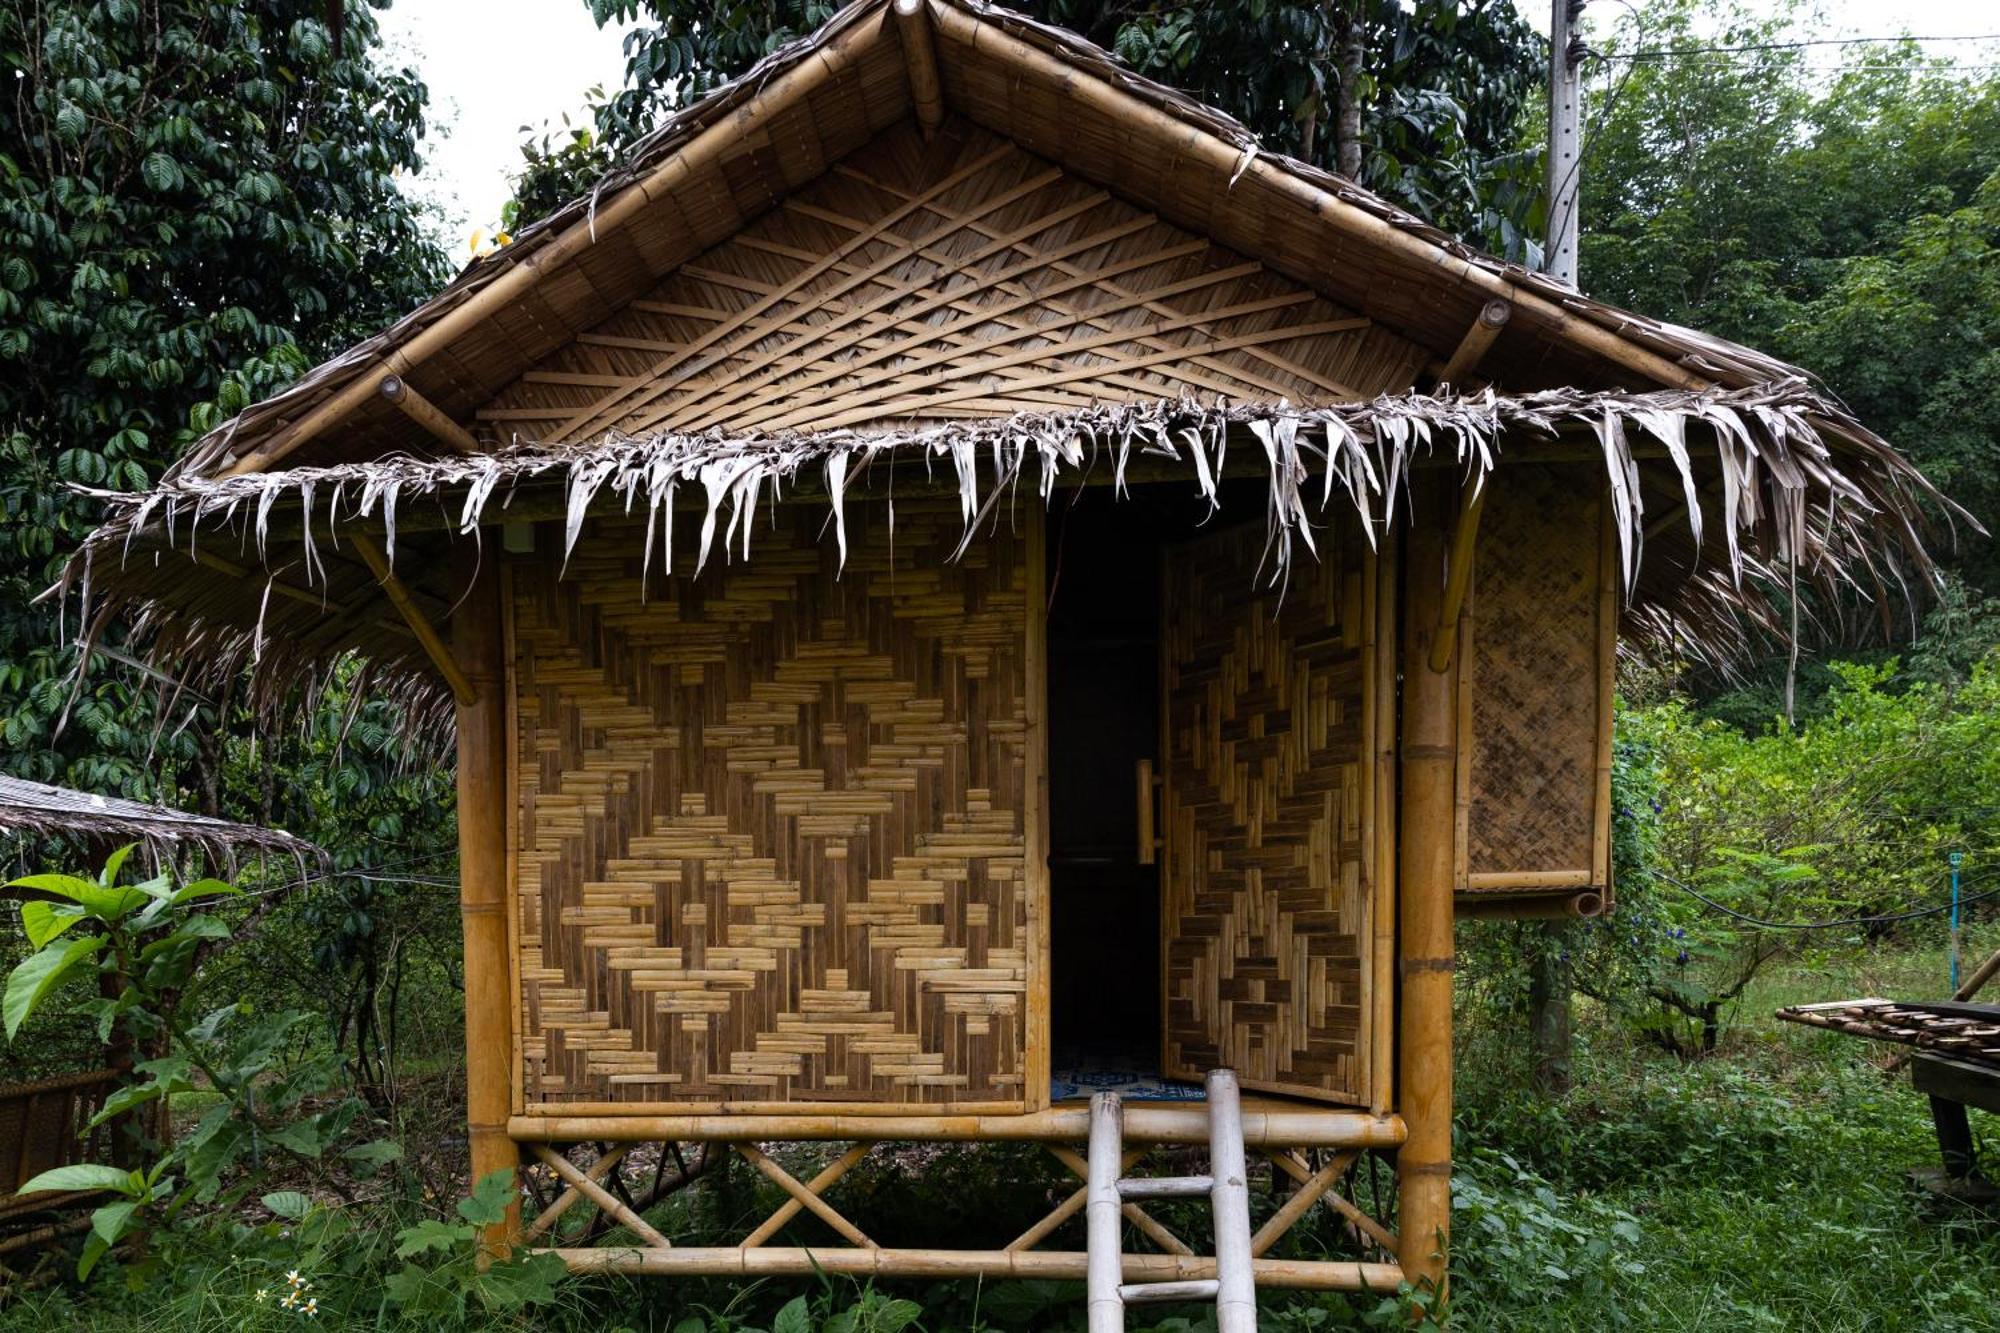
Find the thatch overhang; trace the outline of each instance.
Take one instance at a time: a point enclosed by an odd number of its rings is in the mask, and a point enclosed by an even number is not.
[[[109,497],[114,517],[72,565],[63,587],[86,595],[81,632],[136,611],[152,657],[206,673],[255,663],[281,680],[358,647],[388,676],[442,703],[425,632],[453,603],[441,546],[510,516],[563,517],[574,534],[594,504],[649,505],[663,538],[677,508],[691,507],[676,571],[750,535],[756,502],[806,486],[841,496],[944,463],[973,523],[995,497],[1134,462],[1213,492],[1214,468],[1252,459],[1268,478],[1275,570],[1310,540],[1316,507],[1336,499],[1384,522],[1410,469],[1447,463],[1475,480],[1503,458],[1589,457],[1608,474],[1623,537],[1627,630],[1661,648],[1727,653],[1756,625],[1789,630],[1759,590],[1799,577],[1888,600],[1899,581],[1927,576],[1921,515],[1935,497],[1907,462],[1790,367],[1750,349],[1629,313],[1472,249],[1348,181],[1261,149],[1237,121],[1128,71],[1081,39],[974,0],[863,0],[659,129],[597,187],[467,270],[435,300],[202,439],[151,495]]]
[[[315,844],[280,830],[222,820],[161,806],[99,795],[0,774],[0,832],[42,837],[58,835],[97,842],[133,842],[143,844],[157,860],[187,849],[199,849],[219,864],[233,865],[238,854],[245,852],[289,856],[301,863],[326,864],[328,855]]]

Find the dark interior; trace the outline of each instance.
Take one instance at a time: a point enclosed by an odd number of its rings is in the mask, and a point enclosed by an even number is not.
[[[1170,484],[1135,487],[1115,500],[1110,486],[1088,486],[1056,496],[1048,513],[1047,566],[1051,597],[1048,617],[1052,1038],[1058,1086],[1077,1071],[1159,1074],[1162,993],[1159,866],[1139,862],[1137,762],[1158,759],[1160,722],[1160,566],[1164,545],[1191,537],[1207,523],[1261,519],[1262,489],[1225,497],[1226,513],[1213,513],[1192,487]]]

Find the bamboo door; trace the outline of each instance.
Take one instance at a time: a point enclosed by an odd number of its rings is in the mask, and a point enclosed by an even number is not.
[[[1286,587],[1270,589],[1264,526],[1256,524],[1211,533],[1167,552],[1163,577],[1162,675],[1164,1072],[1191,1080],[1216,1067],[1233,1068],[1247,1087],[1341,1102],[1367,1101],[1366,814],[1372,737],[1364,688],[1372,637],[1361,595],[1368,574],[1366,553],[1321,536],[1321,560],[1300,548]]]

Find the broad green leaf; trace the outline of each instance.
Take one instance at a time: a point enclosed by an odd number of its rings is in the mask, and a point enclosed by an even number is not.
[[[794,1298],[779,1310],[772,1323],[771,1333],[812,1333],[810,1309],[804,1296]]]
[[[126,862],[139,845],[136,841],[120,847],[110,854],[100,872],[97,882],[99,886],[108,888],[116,885],[118,879]]]
[[[213,878],[205,878],[188,884],[172,894],[169,900],[172,905],[179,906],[189,902],[224,896],[241,896],[242,890],[228,882]]]
[[[498,1311],[511,1311],[549,1303],[556,1298],[557,1286],[568,1277],[567,1267],[560,1257],[550,1254],[534,1254],[517,1261],[494,1264],[476,1279],[481,1296],[489,1307]]]
[[[42,900],[31,900],[21,903],[20,910],[22,926],[31,946],[37,949],[44,947],[85,917],[83,908],[72,905],[59,906]]]
[[[108,1243],[115,1244],[129,1227],[133,1216],[140,1206],[138,1200],[122,1200],[101,1207],[93,1211],[91,1217],[92,1231]]]
[[[78,1163],[59,1167],[40,1173],[21,1186],[18,1192],[23,1194],[46,1191],[67,1191],[108,1189],[132,1195],[144,1186],[129,1170],[101,1164]]]
[[[99,1262],[111,1247],[109,1242],[94,1231],[86,1237],[78,1262],[77,1273],[79,1281],[86,1280]]]
[[[456,1210],[464,1220],[478,1226],[494,1225],[503,1221],[514,1196],[514,1172],[503,1167],[480,1178],[475,1184],[470,1197],[459,1202]]]
[[[311,1199],[297,1191],[280,1191],[263,1195],[261,1201],[264,1206],[276,1216],[289,1221],[297,1221],[304,1217],[311,1207]]]
[[[136,888],[108,888],[74,876],[58,874],[36,874],[22,877],[9,882],[6,887],[47,895],[77,903],[90,915],[109,922],[118,920],[149,901],[148,896]]]
[[[449,1250],[472,1241],[476,1233],[472,1227],[430,1219],[426,1219],[399,1232],[396,1258],[406,1258],[433,1250]]]
[[[4,995],[0,995],[0,1018],[4,1018],[6,1034],[11,1039],[48,994],[77,970],[79,964],[94,957],[107,943],[103,936],[91,936],[66,942],[52,944],[18,964],[7,979]]]

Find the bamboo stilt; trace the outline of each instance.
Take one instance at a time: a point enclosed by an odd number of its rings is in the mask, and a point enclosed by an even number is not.
[[[1400,1265],[1410,1281],[1446,1299],[1452,1112],[1452,1035],[1453,901],[1457,733],[1453,662],[1440,671],[1432,666],[1431,648],[1440,629],[1447,561],[1442,538],[1447,510],[1441,479],[1422,479],[1413,484],[1411,519],[1406,544],[1399,879],[1401,1034],[1399,1061],[1400,1104],[1409,1135],[1396,1156],[1400,1205]]]
[[[464,972],[467,1108],[472,1177],[475,1181],[501,1169],[518,1174],[521,1154],[509,1133],[513,1004],[505,911],[507,754],[502,621],[497,568],[469,543],[455,545],[460,585],[468,587],[452,618],[454,658],[464,669],[476,698],[458,705],[458,807]],[[514,1189],[506,1220],[487,1229],[484,1240],[488,1253],[504,1256],[518,1240],[521,1228],[519,1192]]]

